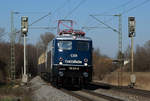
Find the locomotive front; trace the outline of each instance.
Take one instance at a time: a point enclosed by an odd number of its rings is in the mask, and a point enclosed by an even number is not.
[[[85,85],[91,81],[92,79],[92,41],[90,38],[83,36],[77,36],[71,35],[67,36],[61,35],[57,37],[54,43],[55,49],[54,61],[55,71],[57,75],[58,76],[59,76],[60,81],[63,81],[60,83],[66,83],[64,82],[70,83],[74,85],[75,84],[79,85],[83,84]]]

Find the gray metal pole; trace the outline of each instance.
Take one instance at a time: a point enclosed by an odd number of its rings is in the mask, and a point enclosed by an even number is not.
[[[24,75],[26,75],[26,35],[24,33]]]
[[[131,38],[131,71],[132,75],[134,71],[134,56],[133,43],[133,35]]]
[[[119,47],[119,56],[120,64],[119,62],[120,68],[120,86],[122,86],[123,82],[123,73],[122,60],[123,59],[122,54],[122,15],[121,14],[117,15],[119,16],[119,37],[118,41],[119,39],[118,45],[119,43],[118,47],[119,45],[118,49]]]
[[[14,27],[14,23],[13,18],[14,20],[13,16],[14,12],[12,10],[11,12],[11,33],[10,37],[11,41],[11,66],[10,75],[11,79],[15,79],[15,38]]]
[[[104,25],[108,28],[112,30],[113,30],[113,31],[118,33],[118,60],[120,61],[119,65],[121,70],[118,72],[118,86],[122,85],[122,81],[123,83],[122,78],[122,74],[123,76],[122,72],[122,70],[123,72],[121,63],[122,59],[122,14],[115,14],[117,15],[112,15],[110,16],[115,16],[119,17],[119,23],[118,30],[117,30],[110,26],[105,23],[97,18],[93,15],[89,15],[100,23]]]
[[[21,18],[21,31],[24,37],[24,72],[22,77],[22,81],[23,83],[27,83],[28,79],[28,76],[26,72],[27,72],[26,69],[26,38],[28,30],[28,17],[24,17],[26,16],[22,17]]]
[[[24,33],[24,69],[23,73],[22,80],[23,83],[27,83],[28,79],[28,77],[26,73],[26,35]]]
[[[133,17],[129,17],[128,20],[129,34],[130,39],[131,37],[131,42],[130,55],[130,61],[131,69],[131,73],[130,77],[131,85],[129,86],[133,87],[134,87],[134,86],[136,82],[136,75],[134,73],[134,51],[133,47],[134,43],[133,44],[134,40],[133,42],[133,37],[135,37],[135,18]]]
[[[134,55],[133,42],[133,36],[131,36],[131,76],[130,74],[131,85],[129,86],[133,87],[134,87],[134,86],[136,82],[136,75],[134,73]]]
[[[118,29],[118,55],[119,65],[120,71],[118,71],[118,88],[120,86],[121,88],[122,84],[123,80],[122,82],[123,79],[122,78],[123,73],[122,66],[122,15],[120,14],[117,15],[113,15],[116,16],[118,16],[119,20]]]
[[[119,19],[119,30],[118,28],[119,33],[118,31],[119,34],[118,37],[119,35],[118,39],[119,43],[118,41],[118,46],[119,54],[119,56],[120,54],[119,59],[122,59],[122,15],[120,14],[118,15]]]

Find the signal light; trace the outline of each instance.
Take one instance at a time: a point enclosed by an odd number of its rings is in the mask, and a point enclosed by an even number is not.
[[[131,37],[135,37],[135,26],[136,20],[135,22],[135,17],[128,17],[128,27],[129,35],[127,36]]]
[[[22,18],[21,16],[21,31],[23,35],[24,33],[27,37],[28,27],[28,17],[23,16]]]

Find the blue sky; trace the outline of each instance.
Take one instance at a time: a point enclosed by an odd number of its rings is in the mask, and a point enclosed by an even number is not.
[[[57,24],[57,20],[62,19],[66,17],[66,19],[71,19],[75,21],[75,27],[76,29],[80,29],[85,26],[90,27],[97,27],[97,28],[89,30],[83,30],[85,31],[87,36],[91,37],[93,39],[94,47],[95,48],[99,48],[101,52],[102,53],[114,58],[115,57],[118,50],[118,34],[110,29],[106,29],[104,25],[100,24],[95,20],[88,15],[92,14],[111,15],[118,14],[124,12],[125,12],[122,17],[122,21],[123,43],[123,51],[125,50],[130,43],[130,39],[128,37],[128,16],[135,16],[136,18],[136,36],[134,40],[135,45],[135,49],[137,44],[142,45],[147,41],[150,40],[150,32],[149,28],[150,24],[150,12],[149,14],[150,6],[150,0],[5,0],[1,0],[0,9],[1,14],[0,19],[0,27],[5,28],[6,32],[10,32],[10,12],[12,11],[16,11],[21,13],[16,15],[14,15],[14,22],[15,28],[20,29],[20,20],[21,16],[28,16],[29,18],[29,23],[31,23],[37,19],[45,15],[49,12],[51,12],[51,15],[33,25],[33,27],[38,26],[43,27],[41,26],[46,26],[55,27]],[[45,32],[53,32],[56,36],[56,29],[51,30],[41,29],[29,29],[28,38],[28,43],[32,43],[34,44],[39,40],[39,36]],[[116,29],[118,28],[118,19],[117,17],[109,16],[96,16],[97,18]],[[137,5],[137,8],[134,9],[126,13],[127,10]],[[9,36],[5,35],[7,41],[9,41]],[[142,5],[139,5],[143,2],[147,2]]]

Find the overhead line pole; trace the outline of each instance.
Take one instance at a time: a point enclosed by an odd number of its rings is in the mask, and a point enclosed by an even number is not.
[[[117,27],[119,27],[117,31],[115,28],[114,28],[108,25],[94,16],[95,15],[89,15],[100,23],[104,25],[108,28],[112,30],[113,30],[113,31],[118,33],[118,50],[119,54],[122,54],[122,15],[120,14],[116,15],[111,15],[114,16],[118,16],[119,18],[119,26]],[[118,59],[121,59],[123,57],[119,56]]]
[[[122,53],[122,15],[120,14],[116,15],[113,16],[118,16],[119,18],[119,24],[118,29],[119,27],[118,38],[118,50],[119,48],[118,54],[118,58],[120,61],[119,65],[120,67],[120,72],[118,72],[118,86],[122,86],[123,81],[122,76],[123,78],[123,73],[122,62],[123,58]]]
[[[14,32],[14,28],[13,15],[13,13],[15,12],[11,11],[11,36],[10,34],[11,40],[11,65],[10,72],[10,76],[12,80],[15,79],[15,41],[14,37],[15,39]]]
[[[119,40],[118,38],[119,42],[119,47],[120,51],[119,54],[119,58],[121,61],[120,65],[119,63],[120,67],[121,71],[119,72],[121,72],[120,81],[121,79],[120,84],[121,82],[120,86],[122,86],[123,82],[123,65],[122,61],[123,59],[122,46],[122,15],[121,14],[117,15],[119,16]]]
[[[94,16],[95,15],[89,15],[100,23],[104,25],[108,28],[112,30],[113,30],[113,31],[118,33],[118,52],[121,53],[122,53],[122,15],[120,14],[116,15],[111,15],[114,16],[118,16],[119,18],[119,26],[118,30],[108,25]],[[121,56],[119,56],[118,59],[121,59]],[[110,15],[109,14],[109,16],[110,16]]]
[[[113,31],[118,33],[118,56],[119,66],[121,70],[120,71],[119,73],[118,71],[118,86],[122,86],[122,59],[123,61],[122,57],[123,59],[122,54],[122,15],[120,14],[116,14],[118,15],[111,15],[114,16],[118,16],[119,18],[118,30],[117,30],[110,26],[105,23],[97,18],[93,15],[89,15],[100,23],[104,25],[108,28],[112,30],[113,30]]]
[[[20,14],[20,12],[17,12],[11,11],[11,15],[10,13],[11,17],[11,28],[10,39],[10,44],[11,42],[10,46],[11,46],[10,52],[11,50],[10,55],[11,53],[10,60],[10,77],[13,81],[15,78],[15,43],[16,33],[20,33],[21,31],[22,30],[15,31],[14,28],[14,14]],[[48,13],[48,14],[36,20],[32,23],[28,26],[31,26],[44,18],[51,14],[52,13]],[[20,38],[19,39],[20,41]]]
[[[10,56],[11,60],[10,63],[11,61],[10,66],[10,77],[13,81],[15,78],[15,42],[16,32],[14,30],[14,14],[19,14],[19,12],[15,12],[11,11],[11,31],[10,36],[11,50],[11,58]]]
[[[119,53],[118,59],[122,59],[122,15],[120,14],[116,15],[113,16],[118,16],[119,18],[119,23],[118,30],[119,28],[118,33],[118,47],[119,51],[118,55]]]

